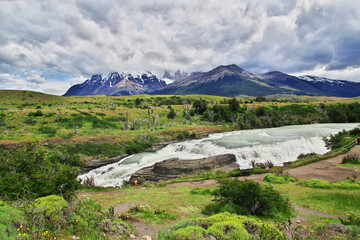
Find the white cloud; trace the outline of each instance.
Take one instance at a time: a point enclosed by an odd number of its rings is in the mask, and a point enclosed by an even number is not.
[[[213,1],[208,0],[194,1],[181,0],[177,1],[158,0],[120,1],[111,0],[97,1],[82,0],[76,1],[53,1],[20,0],[16,1],[0,1],[0,20],[2,24],[0,31],[0,73],[13,75],[34,68],[41,69],[45,68],[64,74],[89,77],[96,72],[106,74],[111,71],[125,71],[134,72],[150,70],[159,75],[166,69],[173,70],[181,69],[186,71],[209,70],[221,64],[236,64],[251,71],[262,72],[269,70],[278,70],[291,73],[295,72],[314,71],[322,66],[324,74],[336,76],[342,79],[355,79],[360,62],[360,6],[356,0],[337,1],[333,0],[312,1],[308,0],[283,0],[279,1],[259,0],[237,1],[233,0]],[[48,88],[58,92],[73,81],[60,84],[50,84],[48,78],[43,79],[34,78],[13,81],[13,85],[23,81],[27,87],[32,83],[35,90],[47,84]]]

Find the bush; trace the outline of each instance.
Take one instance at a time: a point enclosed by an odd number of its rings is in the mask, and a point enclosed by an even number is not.
[[[282,233],[276,228],[270,225],[255,220],[248,217],[224,212],[225,213],[220,213],[207,218],[197,218],[195,224],[203,227],[208,230],[207,233],[213,235],[219,239],[245,239],[249,238],[254,239],[277,239],[279,240],[286,239]],[[226,238],[229,236],[220,236],[222,230],[224,230],[224,224],[226,229],[232,233],[237,232],[239,237],[235,236],[231,238]],[[228,235],[223,231],[222,235]],[[243,228],[245,231],[244,233]]]
[[[35,111],[37,112],[31,112],[26,116],[33,117],[40,117],[44,115],[40,110]]]
[[[352,179],[348,179],[341,181],[332,183],[331,185],[336,188],[345,189],[360,189],[360,182],[358,181],[356,181]]]
[[[281,194],[270,186],[263,186],[259,183],[254,181],[249,180],[241,181],[236,179],[234,180],[225,179],[219,181],[219,187],[212,193],[215,197],[214,202],[220,204],[226,204],[231,203],[241,207],[242,208],[247,210],[247,214],[262,216],[272,217],[276,215],[282,215],[285,217],[290,217],[293,211],[290,203],[288,199],[280,195]]]
[[[51,127],[47,126],[42,126],[37,130],[41,133],[44,134],[48,134],[52,136],[54,136],[56,134],[57,130]]]
[[[284,176],[277,176],[273,174],[266,174],[264,178],[264,182],[274,183],[281,184],[285,184],[290,182],[294,182],[295,180],[295,179],[286,175]]]
[[[0,206],[0,239],[14,239],[18,236],[18,232],[17,230],[23,224],[25,220],[24,215],[22,211],[16,208],[14,208],[10,206]]]
[[[190,226],[176,230],[174,234],[177,240],[202,240],[205,235],[206,231],[202,228],[198,226]]]
[[[226,239],[269,239],[284,240],[286,239],[282,233],[276,228],[272,226],[250,218],[226,212],[220,213],[207,218],[198,218],[194,220],[184,220],[169,228],[169,230],[160,230],[157,239],[162,240],[194,239],[210,239],[209,235],[215,236],[217,240]]]
[[[360,227],[360,211],[350,211],[347,216],[346,219],[339,218],[342,224],[345,225],[350,225]]]
[[[309,179],[311,180],[307,180],[302,183],[302,186],[314,188],[329,189],[332,187],[330,183],[327,181],[320,180],[316,179]]]
[[[174,109],[172,108],[170,108],[170,110],[168,114],[167,113],[167,118],[170,119],[174,119],[176,117],[176,113]]]
[[[61,195],[68,199],[72,197],[74,192],[81,186],[77,178],[78,172],[76,168],[56,162],[51,162],[46,156],[49,150],[47,150],[34,144],[30,144],[24,149],[17,149],[12,152],[0,149],[0,162],[3,162],[0,166],[0,196],[4,199],[8,199],[12,200],[22,198],[28,198],[33,199],[50,195]]]
[[[352,153],[348,153],[350,154],[345,155],[342,160],[342,164],[348,163],[355,164],[360,164],[360,160],[359,162],[360,158],[359,155]]]
[[[205,195],[211,195],[213,191],[213,189],[209,188],[194,188],[196,189],[192,189],[190,192],[190,194]]]
[[[207,233],[216,237],[216,239],[221,240],[243,239],[248,239],[250,238],[248,233],[244,227],[236,221],[225,221],[221,222],[218,222],[213,224],[207,231]]]
[[[37,207],[46,215],[50,216],[54,214],[58,214],[61,213],[64,208],[68,206],[68,204],[62,197],[55,195],[49,195],[49,196],[38,198],[35,201]]]
[[[220,203],[216,203],[212,204],[206,205],[202,211],[203,214],[208,215],[213,215],[218,213],[222,213],[226,212],[241,215],[246,215],[248,214],[248,210],[244,207],[233,203],[224,203],[226,204]]]

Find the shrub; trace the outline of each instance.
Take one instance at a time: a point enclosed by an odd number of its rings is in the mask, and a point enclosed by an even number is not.
[[[358,181],[356,181],[352,179],[348,179],[341,181],[332,183],[331,185],[336,188],[347,189],[360,189],[360,182]]]
[[[40,117],[44,115],[40,110],[35,111],[37,112],[31,112],[26,116],[33,117]]]
[[[144,218],[153,223],[162,223],[164,220],[169,219],[177,219],[178,217],[176,214],[170,213],[164,210],[156,209],[146,204],[144,205],[140,204],[140,205],[134,207],[129,210],[129,214],[130,213],[136,217]]]
[[[286,175],[284,176],[277,176],[273,174],[267,174],[266,176],[265,174],[264,180],[265,182],[281,184],[284,184],[295,181],[295,179]]]
[[[195,224],[196,224],[205,228],[209,229],[207,233],[215,236],[219,239],[245,239],[250,237],[252,239],[275,239],[279,240],[286,239],[282,233],[278,229],[273,226],[255,220],[248,217],[224,212],[225,213],[220,213],[207,218],[197,218]],[[227,229],[230,231],[238,231],[239,237],[235,236],[231,238],[225,238],[228,236],[218,236],[223,228],[224,225],[228,225]],[[242,230],[242,229],[246,229],[246,233]],[[209,231],[211,228],[214,231]],[[224,232],[223,235],[227,235]]]
[[[221,240],[243,239],[248,239],[250,238],[248,233],[241,223],[239,225],[239,222],[235,221],[225,221],[221,222],[218,222],[213,224],[207,231],[207,233],[216,237],[216,239]]]
[[[34,144],[30,144],[24,149],[17,149],[12,152],[0,149],[0,162],[3,162],[0,166],[0,196],[4,199],[9,199],[28,198],[32,199],[54,194],[57,195],[61,195],[68,199],[72,197],[74,192],[81,186],[77,179],[78,172],[76,168],[61,164],[58,162],[51,162],[46,156],[47,150]]]
[[[213,215],[218,213],[222,213],[226,212],[241,215],[246,215],[248,214],[248,210],[244,207],[233,203],[224,203],[226,204],[220,203],[216,203],[212,204],[206,205],[202,211],[203,214],[208,215]]]
[[[174,109],[172,108],[170,108],[170,110],[168,114],[167,113],[167,118],[170,119],[174,119],[176,117],[176,113]]]
[[[98,113],[94,113],[98,116],[99,116],[103,117],[107,115],[106,114],[101,112],[96,112]]]
[[[345,155],[342,160],[342,164],[348,163],[355,164],[360,164],[359,158],[360,159],[359,155],[352,153],[348,153],[350,154]]]
[[[23,224],[25,220],[24,215],[22,211],[16,208],[14,208],[10,206],[0,206],[0,239],[14,239],[18,236],[18,232],[17,229]]]
[[[351,225],[360,227],[360,211],[350,211],[347,216],[346,219],[339,218],[342,224],[347,225]]]
[[[190,192],[190,194],[206,195],[211,195],[213,191],[211,188],[194,188],[196,189],[192,189]]]
[[[316,179],[309,179],[311,180],[307,180],[302,183],[302,187],[303,186],[314,188],[329,189],[332,187],[330,183],[327,181],[320,180]]]
[[[37,120],[33,118],[29,118],[25,120],[24,123],[28,125],[33,126],[37,123]]]
[[[117,128],[117,125],[111,122],[103,120],[98,119],[94,119],[92,125],[93,128]]]
[[[41,133],[44,134],[48,134],[52,136],[56,134],[57,130],[51,127],[47,126],[42,126],[37,130]]]
[[[249,180],[241,181],[236,179],[234,180],[225,179],[219,181],[219,187],[212,193],[215,197],[214,202],[220,204],[224,204],[231,203],[239,206],[248,211],[246,213],[261,216],[268,216],[283,215],[284,217],[288,217],[292,215],[292,208],[290,203],[288,199],[280,195],[280,193],[272,188],[272,186],[263,186],[259,183],[254,181]]]
[[[198,226],[190,226],[176,230],[174,234],[177,240],[202,240],[206,232],[205,229],[202,228]]]
[[[62,197],[55,195],[49,195],[49,196],[38,198],[35,201],[37,207],[46,215],[50,216],[54,214],[59,214],[64,208],[68,206],[68,204]]]

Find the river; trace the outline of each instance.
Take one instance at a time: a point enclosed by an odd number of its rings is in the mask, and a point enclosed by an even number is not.
[[[314,152],[322,155],[328,151],[322,138],[338,132],[344,129],[349,130],[359,126],[359,123],[350,123],[342,124],[319,124],[288,126],[284,127],[236,131],[230,132],[210,134],[207,138],[191,140],[171,144],[155,152],[147,152],[135,154],[123,159],[118,162],[101,167],[79,176],[79,179],[84,179],[88,177],[93,177],[97,186],[122,186],[124,180],[128,180],[132,174],[141,169],[170,158],[189,159],[196,159],[230,153],[235,155],[239,165],[245,167],[250,165],[252,160],[258,163],[263,163],[269,161],[276,165],[282,165],[284,162],[295,161],[300,154],[305,154]]]

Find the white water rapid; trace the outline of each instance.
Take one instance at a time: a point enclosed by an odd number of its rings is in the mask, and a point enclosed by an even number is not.
[[[85,179],[88,177],[93,177],[97,186],[121,186],[124,180],[128,180],[134,172],[145,167],[151,166],[158,162],[175,157],[181,159],[196,159],[230,153],[236,155],[237,163],[241,166],[248,166],[254,160],[259,163],[270,161],[276,165],[282,165],[283,162],[295,161],[300,154],[305,154],[314,152],[322,155],[328,151],[322,139],[322,137],[334,134],[344,129],[349,130],[359,126],[359,122],[350,124],[320,124],[289,126],[285,127],[263,129],[247,130],[211,134],[208,138],[192,140],[171,144],[153,153],[148,152],[135,154],[123,159],[118,162],[101,167],[79,176],[79,179]]]

